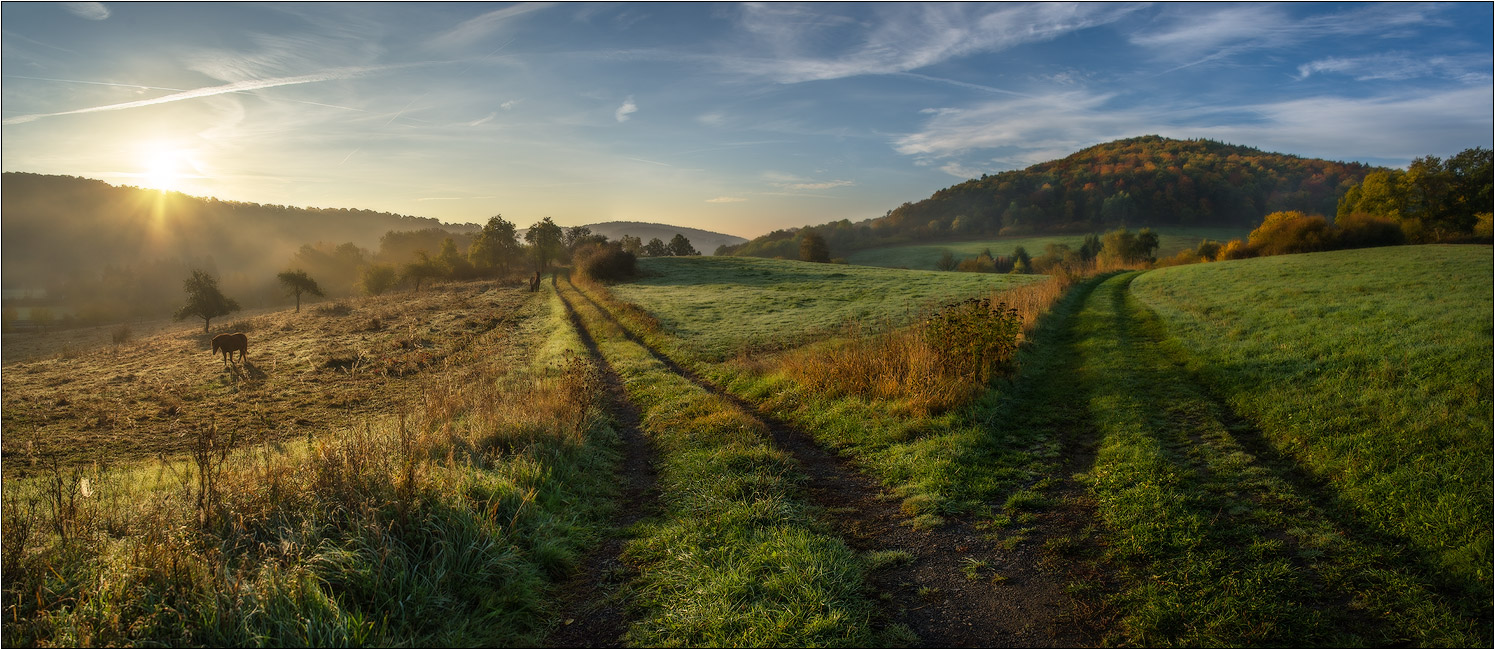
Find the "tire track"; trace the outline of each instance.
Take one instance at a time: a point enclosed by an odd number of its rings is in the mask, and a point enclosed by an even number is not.
[[[621,559],[625,544],[624,530],[658,511],[658,484],[652,445],[641,431],[639,410],[628,398],[621,378],[605,357],[570,302],[559,290],[552,275],[552,287],[564,306],[569,321],[598,369],[609,413],[615,423],[621,446],[622,457],[617,472],[621,493],[615,498],[618,506],[610,521],[611,530],[601,544],[584,559],[574,577],[561,587],[564,601],[560,623],[547,640],[546,647],[622,647],[628,624],[624,587],[630,582],[632,570]]]
[[[869,579],[887,606],[885,624],[907,625],[927,647],[1010,647],[1075,646],[1087,641],[1068,619],[1068,599],[1063,590],[1066,580],[1047,564],[1035,544],[1008,550],[1000,549],[968,522],[952,521],[932,530],[915,530],[904,524],[909,519],[900,510],[896,498],[856,469],[851,462],[818,445],[812,437],[791,424],[761,410],[683,366],[633,332],[613,312],[567,279],[568,286],[618,327],[627,339],[644,349],[667,369],[762,422],[776,445],[794,457],[807,477],[805,491],[850,546],[862,552],[903,551],[913,559],[876,569]],[[966,577],[969,568],[980,564],[993,568],[1000,581]],[[1056,519],[1054,525],[1068,525]]]

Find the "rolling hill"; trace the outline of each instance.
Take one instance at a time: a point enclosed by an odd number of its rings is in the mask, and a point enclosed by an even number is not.
[[[620,240],[625,234],[637,237],[646,242],[653,238],[657,238],[667,243],[678,233],[689,239],[693,246],[704,255],[711,255],[719,246],[733,246],[742,244],[748,241],[744,238],[726,234],[694,228],[654,223],[617,221],[587,225],[593,233],[607,236],[611,240]]]
[[[1175,140],[1152,135],[1099,144],[1058,160],[970,180],[935,192],[930,198],[896,207],[884,216],[854,224],[845,220],[815,227],[838,257],[860,249],[903,243],[964,240],[1004,236],[1095,232],[1124,225],[1235,228],[1254,226],[1267,213],[1289,209],[1332,216],[1341,194],[1376,169],[1367,165],[1305,158],[1206,140]],[[777,230],[726,252],[734,255],[795,258],[802,230]]]

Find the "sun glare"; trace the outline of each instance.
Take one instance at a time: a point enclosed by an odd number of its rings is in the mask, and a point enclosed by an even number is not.
[[[187,179],[197,176],[197,165],[187,150],[162,146],[153,146],[143,152],[141,158],[141,171],[139,175],[141,186],[164,191],[177,191],[182,190]]]

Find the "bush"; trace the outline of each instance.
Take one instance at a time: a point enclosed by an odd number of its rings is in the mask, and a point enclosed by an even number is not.
[[[1242,240],[1231,240],[1224,245],[1218,253],[1215,259],[1218,261],[1244,259],[1256,256],[1255,252]]]
[[[1250,233],[1247,244],[1258,254],[1265,256],[1323,251],[1334,247],[1334,234],[1323,216],[1310,216],[1298,211],[1282,211],[1267,215],[1260,226]]]
[[[578,272],[587,277],[596,280],[609,280],[614,281],[626,279],[636,274],[636,256],[624,250],[619,242],[603,244],[592,243],[584,245],[573,254],[573,263]]]
[[[989,298],[973,298],[946,307],[923,323],[927,338],[940,355],[942,365],[950,374],[987,382],[1012,361],[1022,329],[1023,320],[1016,310],[1005,303]]]
[[[1337,232],[1336,248],[1359,248],[1398,245],[1405,243],[1405,235],[1400,225],[1393,218],[1379,217],[1363,213],[1354,213],[1336,218],[1335,225]]]

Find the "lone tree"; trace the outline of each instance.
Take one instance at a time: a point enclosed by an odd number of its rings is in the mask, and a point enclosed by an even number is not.
[[[537,272],[542,273],[546,271],[550,262],[562,253],[564,233],[561,227],[553,223],[551,218],[547,217],[529,227],[525,235],[525,239],[531,246],[536,258]]]
[[[235,300],[225,297],[218,288],[216,278],[202,270],[193,270],[192,277],[184,281],[184,289],[188,295],[187,303],[175,313],[174,318],[179,321],[194,316],[204,319],[204,333],[208,332],[211,319],[240,310],[240,306]]]
[[[500,276],[508,274],[510,263],[518,257],[520,251],[516,236],[516,225],[495,214],[487,223],[474,239],[469,249],[469,260],[480,272],[489,273],[497,272]]]
[[[668,245],[669,254],[675,256],[688,256],[700,254],[692,245],[688,239],[681,234],[677,233],[672,239]]]
[[[801,241],[800,256],[802,261],[826,263],[830,262],[830,251],[825,239],[816,231],[807,229]]]
[[[317,283],[303,270],[299,270],[282,272],[277,275],[280,282],[286,289],[288,293],[294,295],[296,299],[296,312],[299,313],[302,293],[316,297],[322,297],[324,294]]]

